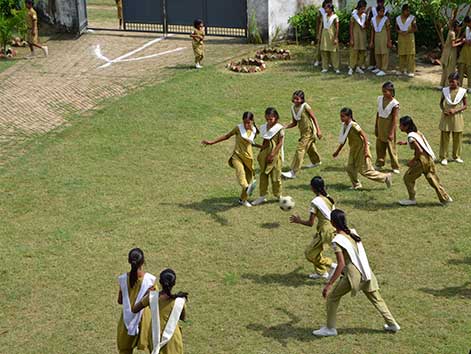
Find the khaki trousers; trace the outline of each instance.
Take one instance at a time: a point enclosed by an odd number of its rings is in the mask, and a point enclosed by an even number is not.
[[[415,73],[416,69],[415,55],[413,54],[411,55],[400,55],[399,58],[399,68],[400,72],[402,72]]]
[[[456,71],[456,67],[442,65],[442,75],[441,77],[440,86],[444,87],[448,86],[448,78],[450,74],[455,72]],[[460,81],[461,79],[461,74],[460,76]]]
[[[327,298],[327,328],[336,328],[336,317],[337,311],[341,298],[345,295],[351,291],[351,286],[347,277],[343,275],[336,284],[331,292]],[[379,290],[371,292],[364,291],[364,293],[368,299],[374,306],[382,316],[385,321],[387,325],[392,325],[397,324],[395,320],[381,296]]]
[[[385,164],[386,153],[388,153],[391,161],[391,165],[392,169],[399,169],[399,164],[396,146],[396,138],[392,141],[384,142],[377,138],[376,143],[376,152],[377,156],[376,165],[382,168]]]
[[[460,78],[460,86],[463,87],[465,86],[463,84],[465,75],[466,73],[467,77],[468,88],[471,88],[471,66],[461,63],[459,63],[458,66],[458,70]]]
[[[294,158],[291,167],[291,168],[296,174],[300,170],[304,159],[305,153],[307,152],[311,162],[314,164],[320,163],[320,157],[315,144],[316,140],[314,136],[308,136],[303,136],[299,139]]]
[[[366,62],[366,50],[358,50],[350,49],[350,68],[354,69],[357,67],[364,67]]]
[[[195,59],[195,63],[201,63],[201,62],[204,58],[204,47],[202,46],[194,46],[193,48]]]
[[[321,48],[320,41],[318,41],[318,44],[316,48],[316,52],[315,61],[318,61],[320,64],[322,60],[321,52]]]
[[[247,188],[253,179],[253,171],[249,168],[237,158],[231,158],[231,162],[236,172],[236,177],[238,182],[242,189],[240,200],[244,201],[248,200]]]
[[[448,151],[449,147],[450,135],[452,135],[452,158],[455,159],[460,158],[462,150],[462,145],[463,133],[459,132],[441,131],[440,144],[439,158],[442,160],[448,158]]]
[[[323,51],[321,52],[322,62],[322,69],[327,71],[329,67],[329,63],[331,63],[334,69],[335,70],[339,70],[340,66],[340,55],[339,50],[338,50],[334,52],[328,51]]]
[[[385,72],[388,70],[389,64],[389,54],[377,54],[375,55],[376,63],[376,68],[377,68]]]
[[[374,49],[370,49],[369,52],[369,66],[371,66],[375,67],[376,65],[376,58]]]
[[[276,170],[278,169],[273,168],[271,172],[268,174],[264,173],[260,173],[260,196],[266,196],[268,192],[269,179],[271,179],[273,195],[278,198],[281,196],[282,188],[281,174],[281,170]]]
[[[370,158],[364,158],[360,165],[351,162],[346,166],[346,170],[351,180],[353,187],[357,186],[361,184],[358,178],[358,173],[367,178],[373,181],[384,183],[386,179],[387,174],[374,170]]]
[[[305,255],[306,259],[314,265],[315,271],[317,274],[322,275],[326,273],[330,268],[333,262],[331,258],[323,256],[322,251],[323,253],[323,243],[318,240],[313,239],[313,241],[306,247],[305,251]]]

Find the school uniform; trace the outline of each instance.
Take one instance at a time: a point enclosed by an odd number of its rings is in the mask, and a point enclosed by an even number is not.
[[[323,25],[321,41],[321,45],[322,67],[323,70],[328,70],[330,62],[335,70],[339,70],[340,66],[340,60],[339,43],[335,44],[334,41],[336,37],[336,23],[338,20],[338,16],[335,14],[333,14],[329,17],[326,13],[323,16]]]
[[[373,67],[377,66],[376,65],[376,62],[374,48],[370,48],[369,55],[369,65]],[[376,17],[378,14],[376,8],[377,7],[372,7],[372,11],[370,16],[369,19],[370,24],[372,27],[372,19]],[[390,12],[391,8],[389,5],[385,7],[385,17]]]
[[[471,44],[465,43],[462,48],[458,60],[458,66],[460,78],[460,86],[463,86],[464,76],[467,75],[468,79],[468,88],[471,89]],[[465,38],[467,41],[471,41],[471,28],[466,26],[465,31]]]
[[[410,167],[404,176],[404,182],[408,191],[409,196],[409,200],[415,200],[416,195],[415,184],[416,180],[422,175],[424,175],[428,182],[436,192],[439,199],[442,203],[450,201],[450,197],[441,184],[436,172],[436,167],[434,162],[435,156],[431,148],[424,135],[419,132],[415,133],[413,132],[408,134],[408,144],[413,148],[411,145],[416,141],[423,151],[419,159],[413,167]]]
[[[316,52],[316,56],[315,58],[317,62],[321,63],[322,59],[321,52],[321,43],[322,33],[323,27],[322,29],[323,16],[325,13],[324,7],[323,9],[322,6],[319,10],[319,14],[316,20],[320,22],[319,32],[320,30],[319,37],[319,41],[317,44]]]
[[[399,70],[402,72],[412,73],[411,74],[415,73],[416,67],[415,57],[416,53],[415,38],[415,33],[411,32],[416,25],[416,21],[415,16],[411,15],[405,20],[401,16],[397,16],[396,21],[397,27],[399,28],[398,39]],[[408,34],[402,34],[403,31],[408,31]]]
[[[194,38],[193,38],[192,42],[193,50],[195,58],[195,63],[201,63],[201,62],[204,58],[204,43],[202,38],[204,38],[205,32],[201,30],[195,28],[193,34],[202,37],[198,39]]]
[[[395,133],[392,141],[389,140],[389,136],[390,132],[393,127],[393,113],[394,109],[399,109],[399,102],[395,99],[389,102],[384,101],[384,96],[379,96],[377,100],[378,113],[377,126],[377,131],[378,135],[376,141],[376,156],[377,154],[376,166],[383,167],[385,164],[386,153],[390,155],[392,169],[399,169],[399,164],[396,146],[396,133]]]
[[[122,0],[116,0],[117,10],[117,16],[119,20],[123,20],[123,4]]]
[[[267,158],[275,148],[280,141],[286,135],[283,126],[278,123],[270,129],[267,129],[267,124],[262,125],[260,129],[262,137],[269,142],[267,147],[259,152],[257,159],[260,167],[260,176],[259,180],[260,192],[260,196],[266,196],[268,192],[269,179],[271,179],[273,195],[277,198],[281,197],[282,185],[281,177],[283,161],[283,146],[274,158],[272,162],[268,163]]]
[[[442,66],[442,75],[441,79],[440,86],[444,87],[447,86],[449,74],[456,72],[457,60],[457,47],[452,47],[453,41],[457,40],[456,34],[452,29],[448,33],[447,38],[445,43],[440,61]]]
[[[26,15],[26,20],[27,30],[26,41],[30,44],[38,44],[39,42],[38,29],[37,23],[38,19],[37,14],[33,7],[27,10]]]
[[[345,261],[345,266],[342,275],[328,295],[326,303],[327,311],[327,328],[336,328],[336,317],[337,311],[341,298],[350,292],[353,297],[361,290],[382,316],[387,325],[398,325],[380,294],[377,279],[369,267],[368,261],[362,244],[355,242],[350,235],[337,234],[332,242],[332,246],[335,253],[342,253]],[[356,233],[355,229],[350,231]]]
[[[368,45],[367,41],[367,37],[366,22],[367,16],[364,12],[360,17],[358,14],[357,10],[354,10],[350,21],[353,25],[352,31],[354,44],[350,49],[350,68],[354,69],[357,67],[364,67],[366,59],[366,53]]]
[[[463,113],[461,112],[455,114],[446,116],[443,112],[442,114],[439,126],[441,132],[440,147],[440,151],[439,156],[441,160],[448,158],[448,150],[450,135],[452,135],[453,142],[452,155],[453,159],[457,159],[461,157],[462,144],[462,140],[464,128],[464,122]],[[443,105],[445,110],[452,109],[460,109],[463,105],[463,101],[466,97],[466,89],[460,87],[455,90],[450,90],[449,87],[445,87],[442,91],[442,97],[444,97],[444,101]]]
[[[320,157],[315,144],[316,142],[317,131],[314,125],[311,117],[309,113],[311,109],[310,105],[304,102],[300,107],[292,106],[292,113],[293,119],[297,121],[297,125],[299,129],[300,135],[295,155],[290,169],[296,174],[301,168],[306,151],[311,161],[314,165],[320,163]]]
[[[389,63],[389,58],[388,37],[387,32],[390,28],[390,23],[389,19],[385,15],[381,20],[377,16],[372,18],[372,24],[375,32],[374,41],[374,48],[376,64],[377,68],[384,72],[388,71]]]
[[[332,202],[327,198],[323,196],[317,196],[312,200],[309,212],[317,217],[317,223],[316,232],[310,244],[305,249],[305,258],[314,265],[315,271],[318,275],[323,275],[328,272],[333,263],[331,258],[323,256],[323,254],[329,247],[335,232],[335,230],[330,222],[330,213],[335,208]]]

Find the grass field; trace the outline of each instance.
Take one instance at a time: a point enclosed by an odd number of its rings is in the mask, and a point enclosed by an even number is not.
[[[118,274],[128,271],[127,252],[136,245],[144,249],[147,258],[146,269],[156,275],[166,266],[176,270],[178,277],[176,290],[189,290],[188,320],[182,327],[187,354],[372,353],[448,354],[467,353],[471,348],[469,303],[471,296],[470,190],[465,182],[471,177],[471,136],[468,129],[464,146],[464,166],[452,163],[438,171],[444,185],[456,202],[442,208],[424,178],[418,182],[418,207],[400,208],[395,202],[407,194],[400,177],[396,177],[392,190],[362,179],[365,191],[350,191],[345,168],[347,150],[336,161],[330,157],[335,148],[340,125],[338,113],[343,106],[352,106],[357,120],[372,137],[376,100],[383,81],[330,75],[322,76],[305,65],[307,49],[296,49],[297,60],[270,65],[265,74],[235,75],[220,67],[207,66],[203,71],[179,69],[171,80],[109,103],[91,115],[71,118],[72,124],[64,130],[36,139],[26,154],[0,170],[1,253],[0,302],[1,309],[0,346],[5,353],[116,353],[115,329],[121,309],[116,303]],[[277,106],[284,122],[288,122],[291,93],[303,88],[320,121],[325,137],[318,145],[324,161],[320,169],[303,171],[298,179],[284,183],[284,193],[297,200],[296,212],[305,217],[312,195],[307,184],[313,175],[322,174],[338,207],[347,211],[351,225],[361,234],[384,297],[403,330],[395,336],[381,332],[382,320],[363,295],[343,298],[338,315],[338,338],[316,339],[310,333],[325,323],[325,302],[321,295],[323,284],[306,279],[311,268],[302,254],[314,230],[288,223],[288,216],[273,203],[248,209],[236,205],[239,192],[234,173],[227,165],[233,141],[203,149],[198,142],[226,133],[239,123],[243,110],[253,110],[260,125],[266,106]],[[404,114],[411,114],[438,152],[439,93],[414,81],[396,80],[397,94]],[[298,134],[294,129],[287,133],[286,166],[292,158]],[[399,148],[401,162],[412,156],[410,149]]]
[[[15,61],[11,60],[1,60],[0,58],[0,72],[1,72],[9,68],[10,67],[15,64]]]

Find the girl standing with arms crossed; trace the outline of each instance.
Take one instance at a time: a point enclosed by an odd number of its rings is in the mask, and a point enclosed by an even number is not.
[[[416,52],[415,43],[415,32],[417,32],[417,26],[415,16],[411,15],[408,3],[402,6],[402,14],[396,18],[396,29],[398,33],[398,43],[399,65],[399,71],[410,77],[414,77],[416,68],[415,57]]]
[[[283,177],[290,179],[296,178],[296,174],[300,171],[303,161],[305,153],[307,152],[312,163],[306,167],[311,168],[316,167],[321,164],[321,162],[319,154],[316,148],[316,137],[321,140],[322,134],[317,119],[310,105],[305,102],[305,95],[303,91],[300,90],[293,93],[292,101],[293,105],[291,109],[292,117],[292,122],[284,127],[286,129],[290,129],[298,125],[300,137],[295,155],[289,172],[282,173]]]
[[[260,133],[264,140],[259,154],[257,159],[260,167],[260,197],[251,204],[255,206],[259,205],[267,201],[267,195],[268,191],[269,179],[271,180],[273,194],[278,200],[281,196],[282,188],[281,176],[283,160],[284,160],[283,146],[285,134],[284,127],[279,122],[279,115],[275,108],[268,107],[265,112],[265,119],[268,122],[260,127]]]
[[[317,176],[311,180],[311,189],[317,196],[312,200],[310,210],[310,216],[308,220],[302,220],[299,215],[293,215],[289,218],[291,223],[305,225],[303,226],[313,227],[316,217],[318,220],[317,225],[317,229],[312,241],[305,251],[305,258],[314,265],[315,273],[310,274],[308,278],[315,279],[321,278],[328,279],[335,269],[337,265],[333,263],[331,258],[323,256],[323,252],[328,249],[335,232],[330,222],[330,215],[332,210],[335,209],[334,200],[326,193],[324,180],[321,177]]]
[[[193,40],[192,44],[195,58],[195,65],[196,69],[202,69],[201,63],[204,58],[204,41],[205,35],[204,24],[202,20],[196,19],[194,22],[194,31],[190,36]]]
[[[439,157],[442,165],[448,165],[448,147],[450,138],[450,134],[452,134],[453,143],[452,156],[454,161],[460,163],[464,162],[461,158],[462,140],[464,125],[463,111],[467,109],[467,104],[466,89],[459,87],[459,74],[455,72],[449,75],[449,86],[444,88],[443,88],[440,102],[440,106],[442,113],[441,120],[439,126],[441,132],[440,145],[440,155]]]
[[[400,119],[400,131],[407,133],[407,142],[400,142],[399,145],[408,145],[414,152],[414,158],[408,162],[409,169],[404,176],[404,182],[407,188],[409,196],[409,199],[401,200],[398,203],[404,206],[416,205],[417,203],[415,198],[416,194],[415,185],[416,180],[423,174],[429,183],[435,190],[440,201],[444,205],[453,201],[451,197],[447,193],[441,184],[436,172],[436,168],[434,162],[435,156],[432,149],[424,135],[419,132],[411,117],[405,116]]]
[[[387,17],[390,11],[391,11],[391,7],[389,6],[390,5],[386,6],[384,0],[378,0],[376,6],[372,7],[368,7],[367,11],[368,19],[368,26],[372,25],[372,18],[374,18],[378,15],[377,11],[377,7],[379,6],[385,6],[385,10],[385,14]],[[376,69],[376,63],[374,49],[373,47],[370,47],[369,56],[369,65],[368,70],[372,70],[371,71]]]
[[[324,0],[321,7],[319,8],[319,12],[316,19],[317,29],[316,35],[317,37],[317,42],[316,59],[314,63],[314,67],[318,67],[321,63],[322,58],[321,55],[321,45],[322,31],[322,27],[323,17],[325,13],[325,6],[328,4],[332,4],[332,0]]]
[[[465,28],[464,30],[463,47],[460,53],[458,61],[458,66],[460,78],[459,84],[464,87],[463,83],[465,75],[467,75],[468,81],[468,92],[471,92],[471,17],[467,15],[464,19]]]
[[[142,250],[138,248],[133,248],[128,255],[128,261],[131,266],[130,272],[120,275],[118,279],[120,288],[118,296],[118,304],[122,305],[123,309],[118,325],[117,334],[117,341],[118,349],[120,354],[132,354],[134,349],[152,351],[151,320],[151,314],[149,309],[133,312],[133,306],[143,298],[149,288],[153,287],[156,280],[156,277],[149,273],[145,273],[143,269],[144,261],[144,254]]]
[[[385,14],[385,10],[384,6],[380,5],[376,8],[377,12],[377,16],[372,17],[372,24],[370,48],[374,48],[376,63],[376,68],[372,72],[379,76],[385,76],[388,69],[389,63],[389,50],[392,46],[390,28],[390,23],[389,19]]]
[[[339,23],[338,16],[334,12],[334,6],[331,4],[326,4],[325,9],[325,14],[323,14],[323,23],[321,39],[322,73],[328,73],[329,63],[332,65],[336,73],[340,75],[340,57],[338,36],[339,34]]]
[[[439,89],[442,90],[446,85],[448,81],[448,77],[453,73],[456,72],[457,60],[457,47],[463,44],[463,40],[456,38],[459,33],[459,21],[453,20],[450,24],[448,33],[446,41],[443,50],[442,55],[440,60],[442,65],[442,73],[440,85]]]
[[[254,178],[255,173],[253,151],[252,146],[256,145],[254,141],[258,133],[255,123],[253,113],[249,112],[244,112],[242,119],[244,121],[228,133],[212,141],[205,140],[201,141],[203,145],[213,145],[229,139],[233,136],[235,136],[235,146],[231,157],[229,160],[229,166],[235,169],[238,182],[242,189],[241,195],[239,200],[239,204],[248,207],[252,206],[248,200],[248,198],[253,192],[256,186],[256,182]]]
[[[391,165],[393,173],[400,174],[396,145],[396,132],[399,115],[399,103],[395,98],[395,89],[392,82],[388,81],[382,87],[383,95],[378,97],[377,102],[377,113],[375,126],[376,144],[376,155],[377,153],[376,167],[381,169],[385,165],[386,151],[389,155],[391,160]]]
[[[312,332],[316,336],[337,336],[336,321],[336,317],[337,311],[341,298],[350,292],[353,297],[361,290],[378,311],[381,315],[386,323],[383,328],[387,332],[398,332],[400,327],[392,315],[380,294],[377,280],[370,267],[368,259],[360,237],[355,229],[349,229],[347,225],[345,213],[338,209],[331,212],[331,223],[336,230],[336,234],[332,242],[332,246],[336,255],[338,265],[333,275],[324,288],[322,294],[326,299],[327,317],[327,326]],[[335,283],[339,277],[339,281]]]
[[[351,181],[352,185],[351,189],[357,190],[363,188],[358,178],[358,173],[371,180],[376,182],[385,183],[388,188],[390,188],[392,184],[392,175],[379,172],[374,170],[371,161],[371,155],[368,143],[368,138],[360,126],[353,118],[353,111],[349,108],[343,108],[340,113],[340,115],[342,126],[339,138],[339,145],[337,149],[333,154],[333,158],[337,158],[348,139],[350,149],[348,163],[346,169]]]
[[[355,73],[364,74],[363,70],[365,67],[366,53],[368,44],[367,39],[367,16],[365,12],[367,4],[365,0],[360,0],[357,5],[356,9],[352,12],[352,16],[350,22],[350,65],[348,75],[352,76],[355,69]]]

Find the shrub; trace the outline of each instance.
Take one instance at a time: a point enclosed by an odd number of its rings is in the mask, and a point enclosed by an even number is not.
[[[15,0],[0,0],[0,45],[4,52],[6,52],[7,47],[15,33],[20,33],[21,35],[24,31],[26,26],[25,21],[25,10],[20,8],[18,2]]]
[[[306,41],[310,41],[315,40],[317,28],[317,17],[319,12],[319,8],[313,5],[309,5],[302,8],[302,10],[293,16],[289,18],[288,22],[293,28],[295,32],[296,40]]]

